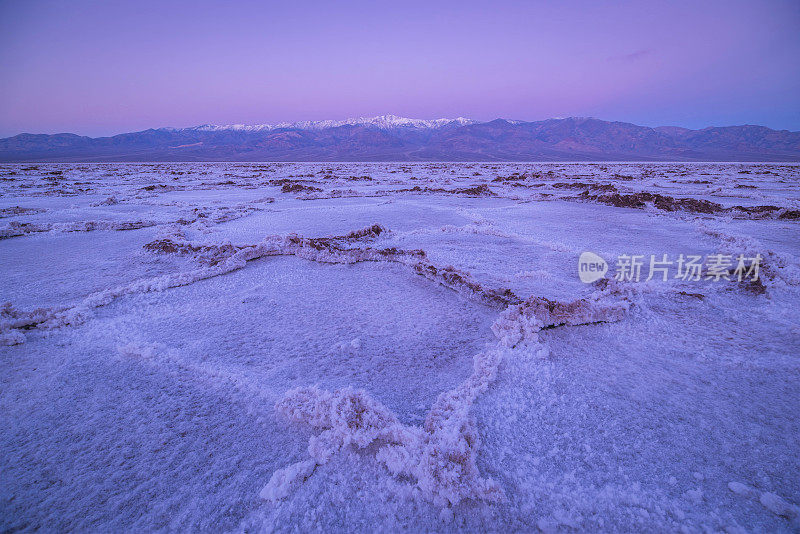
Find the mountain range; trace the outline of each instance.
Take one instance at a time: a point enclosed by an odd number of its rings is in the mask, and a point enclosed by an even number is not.
[[[385,115],[380,117],[261,125],[205,125],[187,128],[161,128],[94,138],[67,133],[53,134],[21,134],[0,140],[0,161],[100,162],[107,161],[676,161],[800,161],[800,133],[751,125],[706,128],[695,130],[678,127],[648,127],[627,123],[572,117],[529,122],[499,119],[483,122],[464,118],[425,120]]]

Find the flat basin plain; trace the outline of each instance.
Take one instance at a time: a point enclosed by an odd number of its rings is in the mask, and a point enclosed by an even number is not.
[[[798,531],[800,523],[800,165],[764,163],[67,163],[0,165],[0,531],[377,531],[709,532]],[[679,257],[714,257],[759,259],[758,277],[680,277]],[[578,257],[589,250],[610,265],[604,279],[583,284],[578,276]],[[641,278],[620,276],[620,257],[642,257]],[[669,273],[648,278],[651,257],[669,262]]]

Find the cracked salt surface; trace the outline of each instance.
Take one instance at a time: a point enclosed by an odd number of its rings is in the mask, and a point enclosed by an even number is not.
[[[2,166],[0,270],[0,356],[0,525],[3,530],[324,530],[787,531],[798,530],[800,363],[797,221],[748,218],[742,212],[713,214],[608,206],[575,194],[596,184],[628,194],[643,190],[676,198],[695,197],[730,206],[775,205],[788,214],[800,204],[797,165],[691,164],[343,164],[163,164]],[[733,283],[652,282],[585,286],[574,273],[578,254],[589,249],[610,259],[619,254],[736,252],[737,247],[766,256],[763,286],[757,293]],[[303,183],[321,190],[286,189],[284,183]],[[127,229],[134,218],[149,227]]]

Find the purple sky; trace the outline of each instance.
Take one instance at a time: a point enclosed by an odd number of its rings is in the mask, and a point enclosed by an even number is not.
[[[0,137],[25,132],[72,132],[96,136],[163,126],[187,126],[208,123],[259,123],[393,114],[422,118],[463,116],[486,120],[498,117],[531,120],[563,116],[589,116],[648,125],[679,125],[693,128],[748,123],[800,131],[800,1],[584,2],[435,2],[251,2],[81,2],[0,1]]]

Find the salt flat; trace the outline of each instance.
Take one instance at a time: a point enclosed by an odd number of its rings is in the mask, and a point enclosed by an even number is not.
[[[314,530],[789,531],[800,529],[800,238],[800,166],[794,164],[636,163],[157,163],[149,164],[8,164],[0,166],[0,304],[0,424],[0,527],[4,530]],[[759,280],[683,280],[675,272],[646,281],[649,258],[716,255],[760,257]],[[589,250],[610,264],[604,280],[585,285],[578,277],[578,256]],[[612,279],[623,255],[643,256],[641,279]]]

